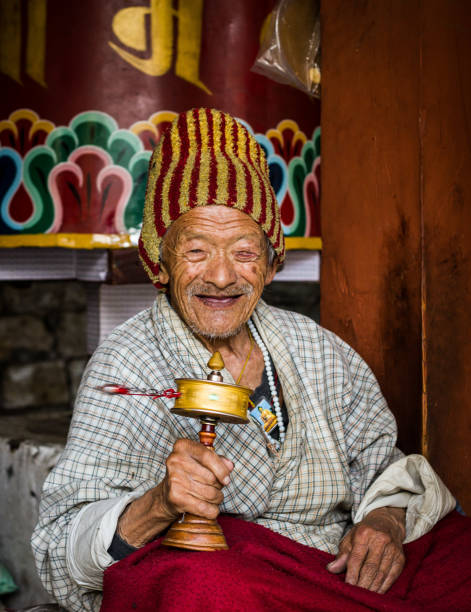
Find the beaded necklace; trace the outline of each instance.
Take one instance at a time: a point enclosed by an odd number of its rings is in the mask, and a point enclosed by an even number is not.
[[[275,381],[271,365],[271,362],[268,350],[262,340],[255,326],[251,320],[248,321],[248,326],[253,337],[262,352],[269,385],[272,398],[273,405],[275,412],[279,429],[280,443],[283,443],[285,436],[285,429],[278,395],[277,393]]]

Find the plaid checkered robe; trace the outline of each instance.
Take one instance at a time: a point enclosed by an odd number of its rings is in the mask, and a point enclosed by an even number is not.
[[[396,425],[370,369],[348,345],[304,316],[270,307],[260,300],[253,315],[253,320],[272,357],[281,383],[289,417],[286,439],[278,455],[271,454],[261,427],[253,420],[248,425],[218,424],[215,451],[231,459],[235,465],[230,484],[225,487],[221,512],[236,514],[247,520],[256,522],[304,544],[334,553],[364,493],[377,475],[403,454],[395,448]],[[198,440],[199,421],[174,415],[170,412],[174,399],[103,394],[95,387],[111,382],[141,388],[167,389],[175,386],[175,377],[206,378],[210,354],[185,325],[162,293],[151,308],[140,313],[116,329],[95,353],[88,365],[80,387],[66,447],[57,465],[45,482],[38,524],[33,535],[33,544],[40,576],[47,589],[69,610],[99,610],[101,595],[79,587],[69,576],[66,560],[66,544],[70,522],[84,504],[119,496],[133,490],[143,493],[161,481],[165,474],[165,461],[178,437]],[[225,382],[234,382],[226,369],[223,373]]]

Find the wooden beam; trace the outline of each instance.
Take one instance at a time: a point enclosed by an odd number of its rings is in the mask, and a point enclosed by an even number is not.
[[[468,0],[428,0],[424,5],[422,19],[421,126],[423,170],[424,230],[424,269],[425,377],[426,401],[424,405],[425,436],[424,443],[426,454],[469,515],[471,511],[471,489],[469,485],[471,474],[471,70],[471,5]]]
[[[371,366],[398,421],[400,446],[407,452],[419,451],[421,438],[421,308],[420,298],[421,248],[420,234],[421,218],[418,123],[420,50],[418,37],[420,14],[418,0],[369,0],[358,2],[329,0],[321,4],[323,53],[321,122],[323,135],[322,150],[322,214],[323,260],[321,276],[321,323],[337,333],[357,350]]]

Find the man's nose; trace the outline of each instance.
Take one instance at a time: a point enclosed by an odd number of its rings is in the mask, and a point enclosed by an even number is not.
[[[204,276],[204,281],[212,284],[219,289],[222,289],[231,285],[237,282],[237,274],[231,257],[223,251],[213,256],[207,265]]]

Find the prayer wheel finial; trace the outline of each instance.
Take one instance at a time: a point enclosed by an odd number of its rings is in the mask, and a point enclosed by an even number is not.
[[[207,364],[207,365],[210,369],[214,371],[214,370],[218,371],[224,369],[225,365],[222,357],[219,351],[216,351],[211,357]]]
[[[224,369],[225,365],[222,356],[217,350],[211,357],[207,364],[207,365],[211,370],[210,374],[207,376],[207,380],[219,382],[223,382],[223,378],[220,370]]]

